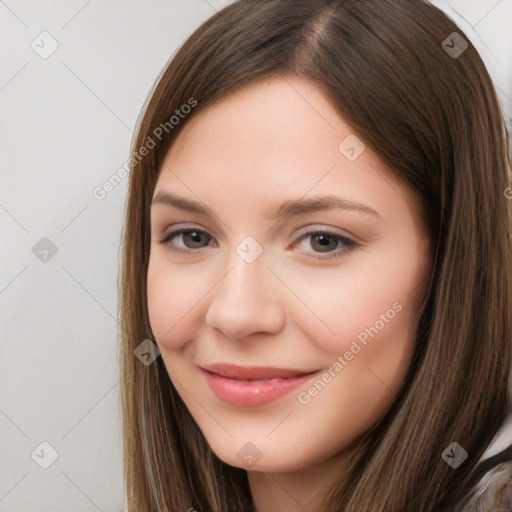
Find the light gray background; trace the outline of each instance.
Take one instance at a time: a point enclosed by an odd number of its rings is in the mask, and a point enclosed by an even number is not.
[[[122,479],[116,332],[116,315],[118,256],[127,178],[101,201],[94,198],[91,191],[106,181],[128,158],[130,141],[138,114],[148,91],[165,63],[185,38],[207,17],[231,2],[219,0],[136,1],[132,0],[0,1],[0,127],[1,149],[0,197],[0,512],[84,511],[123,512],[124,494]],[[512,0],[432,2],[447,11],[478,47],[499,91],[508,122],[512,129]],[[58,252],[43,263],[31,249],[45,236],[55,245]],[[58,42],[58,49],[44,60],[30,45],[49,50],[51,42],[45,32]],[[47,442],[58,452],[58,458],[45,470],[34,461],[50,460],[51,451],[40,443]],[[501,447],[512,437],[510,430],[502,436]]]

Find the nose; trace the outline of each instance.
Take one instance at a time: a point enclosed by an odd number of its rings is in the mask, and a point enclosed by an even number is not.
[[[252,263],[248,263],[234,253],[228,272],[211,291],[213,297],[206,315],[206,324],[221,331],[224,335],[232,339],[243,339],[254,333],[277,333],[283,328],[285,321],[284,307],[279,298],[278,288],[283,286],[281,282],[267,266],[268,260],[262,256]]]

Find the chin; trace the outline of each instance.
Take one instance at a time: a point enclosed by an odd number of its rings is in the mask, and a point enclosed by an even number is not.
[[[271,442],[267,441],[264,446],[261,442],[252,443],[249,441],[242,443],[230,443],[233,445],[240,445],[240,447],[236,446],[235,451],[227,450],[226,444],[219,449],[210,445],[216,456],[225,463],[231,466],[249,471],[276,473],[292,472],[304,469],[318,462],[318,456],[309,458],[300,455],[296,453],[281,453],[277,446],[273,446]],[[252,462],[250,459],[251,455],[253,458]],[[281,442],[278,446],[282,446]]]

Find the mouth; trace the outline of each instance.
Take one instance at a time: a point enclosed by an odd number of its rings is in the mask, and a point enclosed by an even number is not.
[[[299,370],[287,368],[267,367],[244,367],[228,364],[214,364],[200,369],[212,391],[222,400],[233,405],[242,406],[258,406],[274,401],[298,387],[305,384],[313,377],[321,372],[321,370]]]
[[[319,370],[300,370],[288,368],[269,367],[259,366],[244,367],[226,363],[219,363],[207,366],[202,369],[226,378],[243,381],[265,381],[275,379],[283,379],[296,378],[313,373]]]

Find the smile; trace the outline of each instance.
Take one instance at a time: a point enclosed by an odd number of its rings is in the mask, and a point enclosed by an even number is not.
[[[201,368],[201,372],[204,376],[208,385],[217,396],[222,400],[233,405],[242,406],[260,406],[274,401],[307,382],[321,371],[312,371],[306,373],[293,370],[269,368],[244,368],[231,365],[217,365],[209,368],[216,368],[216,372]],[[286,374],[291,376],[282,376]]]

